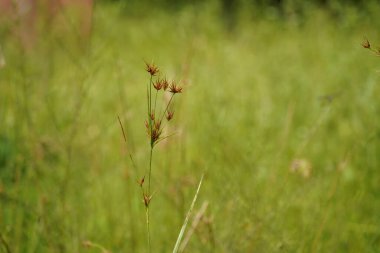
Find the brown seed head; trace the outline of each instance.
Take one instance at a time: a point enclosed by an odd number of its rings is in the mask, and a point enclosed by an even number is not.
[[[158,130],[162,129],[161,128],[161,121],[155,121],[154,124],[154,128]]]
[[[172,82],[169,87],[169,91],[174,94],[179,93],[183,92],[182,91],[182,87],[178,86],[175,82],[176,81],[172,81]]]
[[[149,207],[150,202],[152,198],[152,196],[149,196],[145,194],[143,195],[143,199],[145,206],[145,207]]]
[[[156,144],[160,137],[162,133],[162,130],[158,128],[154,127],[152,130],[151,135],[151,145],[154,146]]]
[[[174,111],[167,111],[166,118],[169,122],[173,117],[174,115]]]
[[[149,137],[151,136],[151,130],[149,121],[146,120],[145,122],[146,132]]]
[[[158,91],[162,89],[163,87],[163,80],[161,79],[157,79],[159,80],[155,80],[157,81],[153,83],[153,87]]]
[[[162,81],[162,85],[164,90],[167,90],[168,86],[169,88],[169,83],[165,77]]]
[[[138,181],[138,183],[140,186],[141,188],[143,186],[145,179],[145,175],[143,178]]]
[[[365,48],[370,49],[371,47],[369,42],[368,39],[364,39],[364,41],[362,43],[363,48]]]
[[[146,63],[146,71],[150,73],[151,76],[155,76],[159,71],[159,68],[152,63],[153,64],[150,64]]]
[[[152,125],[153,123],[152,129],[151,129],[149,124],[148,121],[145,121],[145,125],[147,133],[151,140],[151,145],[154,146],[158,140],[159,140],[162,133],[162,130],[161,121],[154,121],[154,119]]]
[[[155,116],[154,112],[151,112],[150,117],[150,118],[153,122],[155,120]]]
[[[151,145],[153,146],[159,139],[162,133],[161,125],[161,121],[155,121],[153,125],[153,128],[151,132]]]

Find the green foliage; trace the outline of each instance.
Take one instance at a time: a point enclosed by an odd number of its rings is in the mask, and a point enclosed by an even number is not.
[[[142,252],[146,249],[145,212],[138,183],[148,166],[149,149],[144,123],[146,116],[146,79],[145,62],[153,61],[166,72],[169,79],[182,79],[183,93],[175,103],[176,113],[167,134],[176,133],[168,142],[162,141],[156,146],[152,179],[156,189],[151,208],[152,252],[168,252],[172,249],[194,195],[200,175],[207,170],[189,225],[204,201],[208,201],[209,206],[187,246],[187,252],[376,252],[380,247],[380,176],[378,172],[380,147],[379,58],[362,48],[360,44],[365,34],[375,47],[380,38],[375,32],[379,4],[366,4],[367,15],[355,8],[340,6],[341,19],[316,6],[308,7],[307,14],[300,18],[289,15],[285,18],[253,18],[248,9],[238,10],[233,30],[220,21],[220,7],[213,2],[201,6],[189,5],[175,12],[156,10],[138,16],[122,14],[119,3],[97,5],[94,14],[93,34],[85,50],[75,45],[69,34],[51,33],[42,36],[33,49],[20,50],[12,37],[0,42],[6,64],[0,70],[0,252],[6,252],[8,246],[12,253],[29,252]],[[117,115],[121,118],[137,169],[133,167],[126,153]]]

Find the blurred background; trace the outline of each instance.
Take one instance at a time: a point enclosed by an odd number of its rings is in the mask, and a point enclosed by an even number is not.
[[[157,146],[153,156],[151,218],[152,252],[168,252],[172,249],[203,172],[205,178],[185,236],[189,241],[181,245],[183,252],[377,252],[380,246],[380,101],[379,19],[380,5],[376,0],[361,1],[325,0],[304,1],[298,0],[158,0],[152,1],[122,0],[104,1],[82,0],[0,0],[0,252],[147,252],[145,210],[138,183],[148,166],[149,142],[145,129],[146,91],[149,75],[145,69],[145,62],[157,64],[163,77],[177,80],[184,90],[174,101],[175,116],[165,131],[175,134]],[[127,141],[125,145],[117,116],[125,126]],[[367,38],[375,51],[364,49],[361,44]],[[129,158],[128,153],[132,154],[135,166]]]

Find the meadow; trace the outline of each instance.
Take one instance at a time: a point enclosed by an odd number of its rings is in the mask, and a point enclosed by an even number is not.
[[[189,239],[183,252],[380,252],[380,100],[380,57],[361,46],[366,37],[375,48],[380,42],[378,14],[380,6],[374,2],[365,10],[343,6],[339,15],[333,15],[321,8],[309,7],[302,17],[289,14],[286,18],[275,15],[252,17],[248,8],[239,11],[232,25],[224,22],[217,5],[200,3],[171,10],[144,7],[138,12],[131,11],[122,4],[101,2],[95,6],[91,39],[76,47],[77,38],[58,29],[42,36],[32,50],[20,50],[14,38],[6,37],[0,41],[3,60],[0,69],[0,252],[12,253],[55,252],[147,252],[145,210],[139,183],[149,165],[149,142],[144,124],[146,117],[146,89],[149,78],[145,63],[154,63],[167,78],[177,80],[184,91],[174,99],[174,118],[167,127],[167,134],[175,134],[156,145],[153,157],[152,184],[154,195],[150,204],[152,252],[171,252],[196,191],[201,175],[205,175],[185,236]],[[125,145],[118,117],[124,126],[127,141]]]

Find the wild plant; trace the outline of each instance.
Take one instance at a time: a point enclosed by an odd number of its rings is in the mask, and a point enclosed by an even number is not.
[[[159,75],[160,71],[158,67],[152,63],[153,64],[146,63],[146,70],[149,75],[149,81],[146,87],[146,93],[147,113],[145,122],[145,126],[149,143],[149,163],[142,178],[138,182],[139,186],[141,189],[142,199],[145,207],[147,239],[148,252],[151,252],[150,214],[150,204],[154,194],[152,190],[152,165],[154,149],[161,141],[171,136],[171,134],[167,135],[164,134],[164,130],[166,126],[174,117],[173,103],[175,95],[182,93],[183,89],[175,80],[168,81],[168,79]],[[203,178],[202,176],[195,195],[176,242],[173,252],[177,252],[178,250],[179,244],[182,238],[190,215],[196,201]],[[158,98],[168,94],[169,98],[165,101],[158,102]],[[124,141],[127,142],[123,126],[119,117],[119,122],[123,133]],[[133,164],[134,164],[131,153],[129,155]]]
[[[147,118],[145,122],[145,125],[149,141],[150,148],[149,157],[149,165],[145,174],[139,183],[141,190],[146,212],[147,235],[149,251],[151,253],[150,223],[150,205],[153,195],[151,186],[152,170],[153,150],[158,143],[170,136],[163,136],[163,130],[165,126],[164,124],[170,121],[174,115],[174,111],[170,109],[174,96],[182,92],[182,88],[174,80],[170,82],[165,78],[156,77],[159,72],[159,68],[153,64],[146,63],[146,71],[149,73],[150,77],[146,92],[147,100]],[[164,108],[160,114],[157,104],[157,97],[160,92],[170,92],[170,99],[160,108]],[[147,176],[147,187],[144,183]]]

